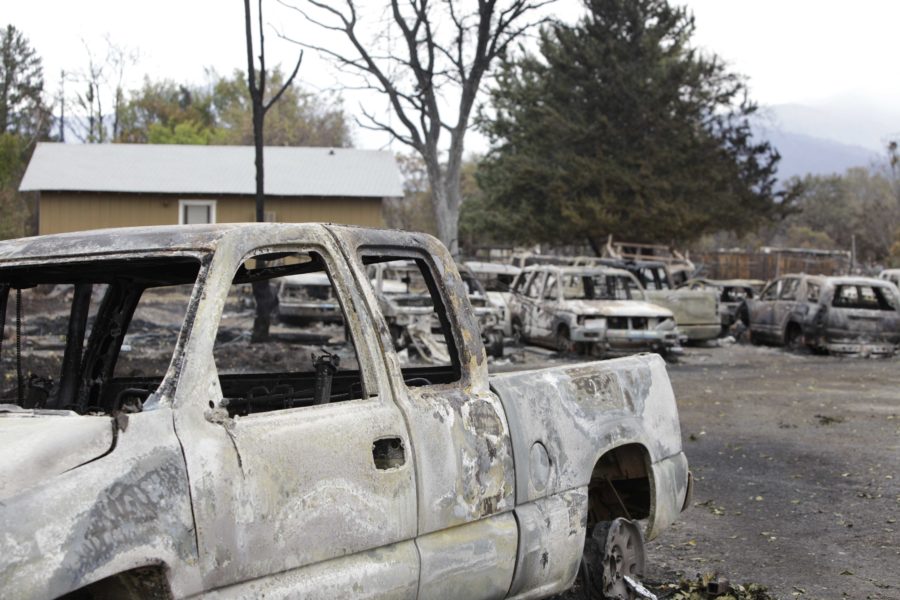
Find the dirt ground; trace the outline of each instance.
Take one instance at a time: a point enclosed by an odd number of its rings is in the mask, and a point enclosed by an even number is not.
[[[684,357],[668,368],[680,409],[684,443],[696,483],[691,509],[649,546],[646,581],[660,583],[717,571],[735,583],[765,585],[776,598],[808,598],[900,599],[900,437],[900,359],[872,360],[793,354],[775,348],[734,344],[721,347],[688,348]]]

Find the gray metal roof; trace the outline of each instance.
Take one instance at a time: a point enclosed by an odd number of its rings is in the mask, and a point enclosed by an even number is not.
[[[141,193],[227,194],[252,195],[255,191],[254,148],[246,146],[210,146],[131,144],[78,144],[38,143],[20,186],[20,191],[79,191]],[[278,196],[399,197],[403,195],[399,170],[391,152],[340,148],[284,147],[266,147],[264,157],[266,195]]]

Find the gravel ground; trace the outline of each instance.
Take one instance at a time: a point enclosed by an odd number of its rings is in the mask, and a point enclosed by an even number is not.
[[[710,572],[725,574],[733,583],[763,583],[777,598],[900,598],[900,359],[872,360],[793,354],[774,348],[735,344],[723,347],[691,348],[669,371],[679,406],[685,447],[696,481],[692,508],[673,527],[649,545],[649,579],[658,581]]]

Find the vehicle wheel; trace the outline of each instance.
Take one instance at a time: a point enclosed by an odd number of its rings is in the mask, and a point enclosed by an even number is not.
[[[633,600],[638,597],[625,580],[626,576],[637,582],[643,575],[645,560],[644,539],[637,524],[624,518],[618,518],[610,522],[605,522],[595,525],[587,537],[579,575],[581,593],[585,600],[613,599],[622,600]]]
[[[556,348],[559,353],[568,355],[574,353],[576,347],[571,340],[569,330],[565,325],[561,325],[557,330],[556,341]]]
[[[514,318],[511,323],[511,332],[514,343],[519,344],[524,343],[524,331],[523,326],[521,322],[518,318]]]
[[[792,351],[799,351],[805,348],[805,339],[801,327],[795,323],[790,323],[787,327],[784,339],[784,344],[786,348]]]
[[[749,309],[745,301],[740,306],[738,310],[737,317],[740,322],[742,322],[745,327],[750,328],[750,322]]]
[[[500,358],[503,356],[504,346],[504,341],[502,333],[498,331],[493,331],[488,333],[486,343],[486,352],[489,357]]]
[[[758,346],[762,344],[762,340],[759,334],[752,331],[752,329],[748,329],[747,332],[748,337],[751,344]]]

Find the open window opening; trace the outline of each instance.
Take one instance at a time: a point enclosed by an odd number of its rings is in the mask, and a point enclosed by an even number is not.
[[[312,406],[367,397],[356,348],[342,302],[322,255],[316,252],[291,251],[259,254],[247,259],[238,270],[230,287],[214,346],[214,358],[223,395],[222,405],[233,416]],[[252,289],[255,282],[267,283],[275,300],[271,311],[272,323],[266,340],[253,342],[251,338],[256,311],[256,300]]]
[[[101,259],[77,263],[52,263],[0,269],[0,404],[10,404],[26,409],[72,410],[80,414],[106,414],[141,411],[145,400],[158,389],[172,360],[188,309],[193,287],[200,269],[200,260],[194,257],[159,256],[119,259]]]
[[[835,289],[832,305],[838,308],[890,311],[897,310],[897,299],[894,293],[887,287],[864,285],[837,285]]]
[[[390,332],[393,345],[401,362],[404,381],[409,387],[455,382],[461,378],[461,368],[447,309],[428,263],[421,257],[366,254],[361,257],[381,311]]]

